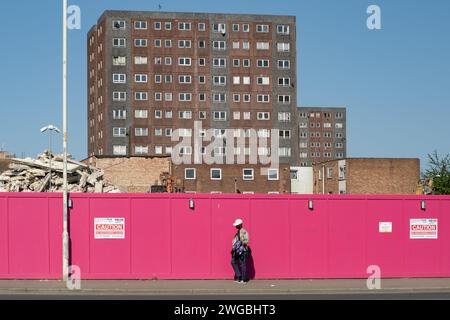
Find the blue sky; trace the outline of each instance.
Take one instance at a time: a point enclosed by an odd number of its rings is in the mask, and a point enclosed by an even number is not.
[[[86,157],[86,33],[105,9],[158,10],[158,4],[163,5],[163,11],[213,12],[269,14],[287,14],[297,16],[299,79],[299,103],[303,106],[348,106],[348,156],[353,157],[417,157],[422,159],[422,167],[426,166],[426,154],[435,150],[444,153],[450,153],[450,1],[446,0],[340,0],[255,1],[243,0],[211,1],[150,0],[73,0],[69,3],[79,5],[82,11],[82,30],[70,31],[69,55],[70,107],[69,150],[78,160]],[[48,137],[39,133],[40,128],[51,123],[61,127],[61,5],[61,0],[18,0],[0,2],[0,20],[4,26],[0,31],[2,41],[0,89],[1,94],[0,107],[0,147],[17,154],[34,157],[48,146]],[[367,7],[372,4],[380,5],[382,12],[382,31],[369,31],[366,26]],[[56,151],[61,151],[61,138],[54,143]]]

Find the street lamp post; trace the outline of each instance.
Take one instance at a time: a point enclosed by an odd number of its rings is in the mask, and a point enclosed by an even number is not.
[[[45,127],[44,126],[41,130],[41,133],[49,132],[49,154],[50,152],[49,159],[49,168],[50,166],[49,173],[50,177],[49,184],[49,190],[51,193],[52,181],[52,132],[61,133],[61,132],[58,128],[53,125],[49,125]]]

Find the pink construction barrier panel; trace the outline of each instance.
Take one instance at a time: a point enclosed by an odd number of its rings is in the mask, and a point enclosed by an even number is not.
[[[236,231],[232,225],[236,218],[242,218],[249,233],[253,255],[249,262],[250,273],[255,279],[326,278],[368,278],[368,266],[379,266],[382,278],[425,277],[450,277],[450,197],[389,196],[300,196],[230,195],[118,195],[72,194],[73,207],[70,211],[70,236],[71,264],[80,267],[83,279],[230,279],[233,275],[230,260],[231,241]],[[22,194],[0,193],[0,279],[60,279],[62,271],[62,196],[58,194]],[[425,211],[421,207],[421,200],[425,200]],[[189,206],[190,198],[194,203],[194,209]],[[313,208],[308,208],[311,199]]]

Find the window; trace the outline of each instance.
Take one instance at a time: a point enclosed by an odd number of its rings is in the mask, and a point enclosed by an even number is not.
[[[240,28],[239,24],[233,24],[232,27],[232,31],[235,32],[239,32],[240,29],[239,26]]]
[[[225,76],[215,76],[214,75],[213,80],[214,85],[219,86],[224,86],[226,85],[226,81],[227,77]]]
[[[135,110],[135,118],[141,119],[145,119],[148,118],[148,111],[146,110]]]
[[[135,47],[147,47],[148,43],[147,39],[135,39]]]
[[[240,60],[238,59],[233,59],[233,67],[240,67]]]
[[[250,50],[250,42],[248,41],[243,41],[242,49],[243,48],[245,50]]]
[[[126,74],[113,74],[113,83],[120,84],[122,84],[126,83]]]
[[[290,95],[279,95],[278,98],[278,102],[282,104],[290,104],[290,97],[291,99]]]
[[[343,129],[343,123],[336,123],[335,126],[336,129]]]
[[[181,48],[191,48],[191,41],[189,40],[179,40],[178,43],[178,47]]]
[[[267,68],[271,65],[270,64],[269,60],[264,60],[258,59],[257,62],[257,67],[263,68]]]
[[[204,23],[199,23],[198,26],[198,30],[201,31],[206,31],[206,24]]]
[[[173,150],[173,147],[166,147],[165,150],[166,155],[167,154],[171,154]]]
[[[270,78],[268,77],[257,77],[257,84],[260,85],[270,85]]]
[[[290,33],[290,26],[288,25],[278,25],[277,28],[277,33],[280,34],[285,35],[289,35]]]
[[[278,68],[281,69],[290,69],[290,61],[288,60],[278,60]]]
[[[127,95],[126,92],[113,92],[113,101],[126,101],[126,99]]]
[[[246,85],[250,85],[251,81],[250,82],[250,77],[248,76],[244,76],[243,79],[243,84]]]
[[[199,119],[201,120],[205,120],[207,117],[207,112],[205,111],[200,111],[199,114]]]
[[[210,173],[211,180],[222,180],[222,169],[211,169]]]
[[[251,112],[244,112],[243,115],[243,119],[246,120],[251,120]]]
[[[268,169],[268,180],[270,181],[274,181],[279,180],[279,173],[278,169]]]
[[[173,112],[171,111],[165,111],[165,118],[168,119],[172,119],[173,116]]]
[[[291,113],[289,112],[279,112],[278,115],[278,121],[283,122],[290,122],[291,120]]]
[[[270,120],[270,113],[268,112],[258,112],[257,114],[257,118],[258,120],[262,120],[265,121]]]
[[[250,32],[250,25],[248,24],[243,24],[243,32],[247,32],[246,33]]]
[[[249,59],[243,59],[243,67],[247,68],[251,66],[251,60]]]
[[[269,25],[257,25],[256,27],[256,31],[259,33],[268,33],[269,31]]]
[[[126,119],[127,111],[125,110],[113,110],[113,119],[118,120],[124,120]]]
[[[219,103],[225,103],[226,101],[226,93],[214,93],[213,96],[213,101]]]
[[[181,84],[191,84],[192,82],[192,77],[188,75],[180,75],[178,80],[179,80],[180,85]]]
[[[135,128],[135,136],[137,137],[148,136],[148,128]]]
[[[138,65],[146,65],[148,62],[148,58],[144,56],[136,56],[135,59],[135,64]]]
[[[204,76],[199,76],[198,80],[199,82],[199,84],[206,84],[206,77]]]
[[[124,56],[115,56],[117,57],[113,57],[113,65],[116,66],[125,66],[126,64],[126,57]]]
[[[172,83],[172,75],[165,75],[164,77],[165,83]]]
[[[291,131],[289,130],[280,130],[279,133],[280,138],[285,139],[290,139],[291,137]]]
[[[213,67],[218,68],[225,68],[226,66],[226,59],[224,58],[214,58],[213,61]]]
[[[270,130],[266,129],[261,129],[259,130],[258,131],[258,137],[261,138],[270,138]]]
[[[235,85],[239,85],[240,83],[240,77],[238,76],[234,76],[233,79],[233,84]]]
[[[148,93],[146,92],[136,92],[135,95],[135,100],[138,101],[147,101],[148,99]]]
[[[126,22],[123,20],[114,20],[113,23],[113,29],[116,30],[125,29],[126,27]]]
[[[122,48],[126,47],[126,39],[124,38],[114,38],[113,41],[113,47],[117,47]]]
[[[113,137],[126,137],[127,131],[127,129],[123,127],[114,127],[113,130]]]
[[[161,22],[155,22],[154,25],[154,30],[161,30]]]
[[[257,42],[257,50],[269,50],[269,42]]]
[[[191,168],[187,168],[186,170],[185,168],[185,179],[188,180],[195,180],[196,178],[196,169]]]
[[[155,128],[154,133],[154,135],[160,137],[158,136],[162,136],[162,129],[160,128]]]
[[[240,42],[238,41],[233,41],[232,48],[235,49],[240,49]]]
[[[233,102],[240,102],[240,94],[233,94]]]
[[[336,153],[336,158],[339,159],[343,159],[344,157],[344,153]]]
[[[269,103],[270,101],[270,95],[257,95],[257,102],[260,103]]]
[[[226,50],[226,42],[224,41],[213,41],[213,48],[216,50]]]
[[[192,94],[190,93],[180,93],[179,96],[179,101],[192,101]]]
[[[162,111],[160,110],[155,110],[155,119],[162,119]]]
[[[135,146],[135,154],[138,155],[143,155],[148,154],[149,149],[148,146]]]
[[[179,114],[179,119],[192,119],[192,111],[180,111]]]
[[[216,121],[226,121],[227,119],[227,112],[221,111],[217,111],[213,112],[213,119]]]
[[[241,113],[239,112],[233,112],[233,119],[236,120],[240,120],[241,117]]]
[[[123,156],[127,154],[127,147],[123,145],[114,145],[113,148],[113,154],[119,156]]]
[[[191,66],[191,62],[192,62],[191,58],[187,57],[181,57],[183,58],[179,58],[178,62],[179,66]]]
[[[254,169],[243,169],[243,180],[247,181],[254,180]]]
[[[164,60],[164,64],[167,65],[172,65],[172,58],[170,57],[165,57]]]
[[[278,85],[282,87],[289,87],[290,85],[290,78],[278,78]]]
[[[162,93],[160,92],[155,92],[155,101],[162,101]]]
[[[186,147],[181,147],[180,150],[180,155],[191,155],[192,153],[192,147],[188,146]]]
[[[206,66],[206,58],[199,58],[198,61],[199,66]]]
[[[178,23],[178,29],[182,31],[190,31],[191,29],[191,23],[185,23],[182,22]]]
[[[173,99],[173,94],[168,92],[164,93],[164,100],[167,101],[172,101]]]
[[[138,83],[147,83],[148,81],[148,75],[144,74],[136,74],[135,77],[135,82]]]
[[[213,32],[216,33],[220,33],[225,34],[226,32],[226,24],[220,23],[216,24],[213,24]]]
[[[200,102],[205,102],[206,100],[206,94],[204,93],[199,93],[198,97]]]
[[[284,157],[291,157],[291,148],[287,147],[281,147],[283,148],[279,148],[279,156]]]
[[[336,143],[335,146],[337,149],[341,149],[344,148],[344,144],[342,143]]]
[[[166,40],[164,41],[165,47],[166,48],[171,48],[172,46],[172,40]]]
[[[341,133],[337,133],[336,132],[335,137],[339,139],[342,138],[343,138],[343,134]]]
[[[164,25],[165,30],[171,30],[172,28],[172,23],[170,22],[165,22]]]
[[[135,21],[135,29],[138,30],[146,30],[147,28],[147,22],[145,21]]]
[[[198,42],[198,48],[202,49],[206,48],[206,42],[205,40],[201,40],[199,41]]]
[[[162,83],[162,75],[155,75],[155,83]]]
[[[277,47],[278,52],[289,52],[290,50],[290,44],[288,43],[279,43],[278,42]]]
[[[336,113],[335,116],[336,119],[343,119],[344,118],[344,114],[339,112],[340,113]]]
[[[251,95],[249,94],[244,94],[243,97],[243,101],[244,103],[248,103],[251,102]]]

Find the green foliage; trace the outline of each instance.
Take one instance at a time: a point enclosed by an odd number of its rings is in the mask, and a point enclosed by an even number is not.
[[[433,194],[438,195],[450,195],[450,154],[441,157],[436,150],[432,154],[428,154],[429,163],[429,167],[424,174],[425,178],[431,180],[432,184]]]

